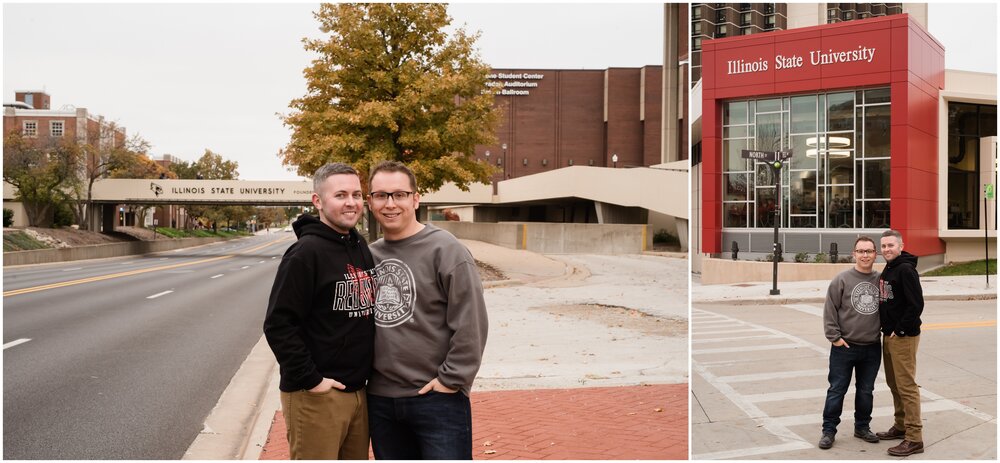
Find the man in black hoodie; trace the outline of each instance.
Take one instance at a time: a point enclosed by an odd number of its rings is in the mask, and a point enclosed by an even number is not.
[[[370,375],[373,357],[374,327],[373,309],[376,291],[374,272],[375,263],[364,239],[354,229],[363,211],[363,197],[359,177],[355,169],[345,164],[333,163],[321,167],[315,172],[312,200],[320,216],[302,215],[292,226],[299,240],[287,249],[279,266],[272,289],[263,328],[267,340],[279,364],[281,401],[291,459],[367,459],[369,441],[365,385]]]
[[[921,314],[924,304],[921,287],[916,269],[917,257],[903,250],[902,234],[894,230],[887,230],[881,236],[881,251],[887,263],[880,277],[879,284],[880,301],[879,310],[883,336],[883,358],[886,380],[892,394],[895,413],[894,425],[888,431],[876,433],[881,440],[904,439],[899,445],[888,449],[889,454],[895,456],[906,456],[923,452],[922,429],[920,414],[920,391],[915,379],[916,371],[916,355],[920,337]]]

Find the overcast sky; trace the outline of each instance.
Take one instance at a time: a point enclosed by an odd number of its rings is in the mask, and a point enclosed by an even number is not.
[[[312,57],[302,49],[301,38],[320,36],[312,15],[317,4],[171,4],[4,4],[3,9],[3,101],[13,101],[15,90],[45,90],[51,95],[53,110],[71,104],[115,121],[152,143],[151,155],[173,154],[188,162],[198,159],[207,148],[239,163],[240,178],[254,180],[299,178],[281,165],[275,153],[288,142],[289,133],[276,114],[287,112],[288,103],[306,92],[302,72]],[[497,68],[594,69],[662,64],[663,4],[453,4],[449,9],[455,24],[483,32],[478,45],[484,61]],[[953,21],[944,16],[957,7],[930,8],[930,32],[946,45],[946,67],[996,73],[996,4],[963,5],[975,12]]]

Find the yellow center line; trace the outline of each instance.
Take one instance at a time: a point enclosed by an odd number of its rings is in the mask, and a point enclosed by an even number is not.
[[[236,255],[230,255],[222,256],[190,262],[162,266],[104,275],[32,287],[3,292],[3,297],[13,296],[23,294],[87,283],[141,274],[157,271],[165,270],[217,261],[230,258]],[[243,253],[249,253],[290,240],[292,238],[282,238],[275,242],[268,243],[245,250]]]
[[[921,331],[928,330],[940,330],[960,328],[989,327],[995,327],[998,321],[994,320],[985,320],[987,321],[963,322],[944,323],[924,324],[921,327]]]

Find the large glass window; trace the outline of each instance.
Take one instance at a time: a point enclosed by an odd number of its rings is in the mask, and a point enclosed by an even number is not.
[[[996,105],[980,105],[967,103],[950,102],[948,108],[948,229],[979,229],[982,195],[980,183],[980,138],[997,135]]]
[[[773,174],[766,164],[741,159],[741,149],[752,149],[768,151],[791,150],[794,155],[782,171],[780,207],[782,227],[801,228],[889,228],[890,168],[890,113],[888,88],[866,90],[801,95],[755,100],[726,102],[723,106],[723,168],[726,185],[723,197],[725,227],[773,227],[779,200],[775,191]]]

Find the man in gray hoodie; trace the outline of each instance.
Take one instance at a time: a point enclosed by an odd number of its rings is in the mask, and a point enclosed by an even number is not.
[[[856,373],[855,415],[854,436],[871,443],[877,443],[880,439],[869,430],[872,417],[874,383],[879,370],[881,357],[879,307],[878,272],[873,270],[876,251],[874,240],[863,235],[855,241],[853,253],[856,266],[839,274],[830,282],[823,317],[826,338],[832,343],[829,361],[829,384],[823,414],[822,437],[817,445],[822,449],[830,449],[833,445],[843,407],[843,402],[851,381],[852,373]]]
[[[369,420],[373,451],[376,459],[408,460],[421,459],[472,459],[472,424],[469,394],[481,362],[487,336],[488,321],[482,286],[477,266],[469,251],[451,234],[432,225],[419,223],[416,219],[419,198],[415,177],[405,165],[397,162],[385,162],[371,169],[370,206],[384,233],[384,238],[372,244],[370,248],[377,261],[376,327],[374,369],[368,388]]]

